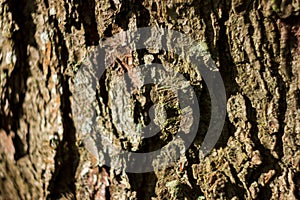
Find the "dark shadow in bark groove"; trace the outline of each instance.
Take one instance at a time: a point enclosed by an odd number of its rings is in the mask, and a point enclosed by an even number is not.
[[[79,19],[78,18],[78,11],[76,10],[78,6],[79,2],[79,0],[73,0],[75,1],[69,0],[64,0],[64,6],[66,13],[65,18],[66,16],[66,22],[65,26],[66,30],[67,33],[71,33],[71,27],[74,26],[78,31],[81,27],[81,23]],[[69,6],[72,6],[70,10]]]
[[[99,40],[100,38],[98,33],[97,24],[95,13],[95,0],[79,0],[79,18],[83,25],[85,32],[85,38],[86,46],[98,45],[99,44]]]
[[[116,16],[115,23],[125,31],[129,30],[128,29],[129,20],[133,11],[132,10],[132,3],[126,3],[128,4],[123,3],[121,6],[120,11]]]
[[[247,182],[248,186],[255,181],[259,181],[258,180],[261,175],[261,174],[269,172],[269,170],[274,169],[275,171],[275,175],[270,179],[273,180],[282,174],[282,170],[277,159],[271,154],[270,150],[265,148],[262,144],[259,138],[258,133],[259,132],[258,128],[257,117],[257,113],[256,109],[252,106],[250,99],[246,96],[244,96],[245,101],[246,105],[247,118],[251,124],[250,135],[251,139],[254,143],[254,150],[258,149],[261,154],[263,163],[259,166],[255,168],[249,168],[249,169],[246,180],[248,180]],[[261,187],[257,197],[260,199],[270,199],[272,194],[272,192],[269,185],[267,183],[266,185]]]
[[[46,8],[49,8],[49,1],[48,0],[44,0],[44,5],[45,3]]]
[[[49,183],[48,191],[50,192],[46,199],[56,199],[60,198],[65,195],[67,196],[71,194],[73,199],[77,199],[76,198],[75,173],[78,165],[79,159],[79,153],[76,144],[76,132],[75,127],[73,121],[71,117],[71,104],[70,100],[71,94],[69,87],[69,77],[58,72],[58,74],[63,93],[60,97],[61,104],[60,109],[62,115],[63,131],[63,139],[59,144],[56,150],[55,161],[55,170]],[[62,68],[66,68],[69,54],[66,45],[63,35],[60,31],[58,25],[58,21],[54,18],[50,18],[50,20],[53,24],[54,28],[56,31],[53,38],[56,39],[55,44],[62,48],[56,48],[56,54],[59,59]]]
[[[234,79],[237,77],[237,69],[234,63],[230,53],[230,49],[229,38],[227,34],[227,28],[225,24],[228,19],[229,19],[229,15],[227,11],[224,11],[222,17],[218,21],[220,28],[219,33],[219,37],[217,41],[216,50],[217,48],[220,65],[219,71],[222,77],[225,88],[226,94],[227,99],[241,90],[239,86]],[[245,197],[246,191],[242,186],[241,182],[237,175],[235,168],[230,164],[229,167],[232,174],[236,181],[236,183],[228,183],[224,186],[227,188],[227,192],[228,198],[233,198],[235,195],[242,199]],[[227,146],[227,142],[230,136],[232,136],[236,131],[235,127],[229,120],[227,115],[226,117],[224,127],[221,135],[215,147],[216,148],[224,148]],[[226,2],[223,1],[222,9],[226,9]]]
[[[50,194],[48,198],[53,199],[57,199],[63,195],[67,195],[70,193],[74,194],[73,198],[76,199],[75,173],[79,162],[79,153],[76,144],[76,130],[72,118],[70,117],[71,113],[71,105],[70,98],[71,94],[68,83],[69,77],[64,76],[60,75],[62,82],[61,82],[64,92],[61,96],[61,107],[63,127],[64,131],[63,135],[63,139],[60,143],[57,149],[57,153],[55,157],[55,171],[49,185]]]
[[[66,13],[66,22],[65,26],[66,30],[67,33],[71,33],[71,28],[74,27],[78,30],[82,29],[81,28],[81,24],[82,24],[85,32],[85,40],[86,46],[98,45],[100,37],[98,33],[96,16],[95,15],[95,0],[76,0],[72,1],[68,0],[64,0],[64,5]],[[71,5],[71,9],[69,8]]]
[[[109,191],[109,187],[108,185],[105,189],[105,199],[109,200],[110,198],[111,200],[110,189]]]
[[[3,101],[1,101],[0,121],[1,123],[0,125],[8,134],[11,130],[15,133],[15,137],[13,137],[13,141],[16,153],[14,155],[15,161],[26,155],[28,151],[29,147],[29,143],[27,144],[28,148],[26,151],[25,145],[17,133],[20,127],[19,120],[23,114],[23,104],[25,96],[27,89],[27,80],[30,75],[30,68],[28,60],[27,50],[28,46],[36,47],[37,46],[34,35],[36,31],[36,27],[30,14],[36,10],[36,6],[34,1],[28,1],[24,0],[20,1],[15,1],[11,0],[7,2],[9,9],[12,14],[12,19],[17,25],[19,29],[13,32],[12,37],[16,58],[16,63],[12,72],[8,79],[3,91],[4,95]],[[6,98],[9,103],[9,108],[12,112],[12,114],[5,115],[4,109],[6,100]],[[25,136],[29,139],[29,134]]]
[[[227,28],[225,24],[226,22],[229,18],[228,12],[223,12],[224,14],[222,16],[218,21],[220,28],[219,34],[219,38],[217,41],[217,45],[219,57],[220,67],[220,73],[222,77],[225,88],[226,96],[226,101],[231,95],[235,95],[238,92],[240,92],[240,88],[238,84],[236,83],[235,79],[237,76],[237,68],[233,61],[233,58],[231,57],[230,50],[229,38],[226,32]],[[224,126],[222,134],[217,144],[216,143],[216,148],[222,147],[224,148],[227,144],[227,142],[230,136],[231,136],[235,133],[236,129],[233,125],[229,120],[228,117],[226,117]]]
[[[295,92],[295,96],[297,109],[300,109],[300,89],[297,89]]]
[[[143,2],[145,2],[141,0],[137,1],[133,0],[126,3],[122,3],[120,11],[117,15],[115,21],[117,25],[121,27],[124,31],[128,30],[129,20],[133,13],[134,14],[136,15],[137,25],[138,28],[148,26],[150,21],[150,14],[148,10],[143,6]]]
[[[218,19],[218,23],[220,27],[219,32],[219,36],[215,47],[213,44],[214,39],[216,36],[212,33],[214,33],[211,19],[210,14],[214,12],[212,2],[206,2],[205,6],[201,5],[194,5],[198,11],[196,13],[200,18],[204,20],[205,26],[205,37],[211,53],[213,59],[218,57],[220,64],[220,68],[219,68],[221,76],[222,76],[227,98],[234,94],[240,90],[235,80],[237,73],[236,68],[233,62],[233,60],[230,54],[230,46],[228,42],[228,37],[226,33],[226,27],[225,23],[229,17],[225,1],[220,2],[220,7],[223,11],[222,18]],[[216,143],[216,148],[222,147],[226,146],[227,142],[226,142],[231,134],[235,132],[234,127],[230,123],[227,117],[226,119],[222,134],[217,144]],[[201,111],[208,106],[202,105],[205,107],[201,107]],[[209,121],[206,122],[209,123]]]
[[[151,172],[147,173],[127,173],[129,180],[129,181],[131,184],[133,191],[137,191],[137,199],[142,200],[151,200],[151,197],[155,197],[155,188],[157,180],[157,178],[154,172]]]
[[[203,81],[202,85],[203,89],[202,87],[201,93],[199,92],[197,88],[193,88],[196,94],[199,105],[200,115],[199,123],[196,137],[195,138],[192,146],[201,146],[204,139],[206,135],[208,129],[211,116],[211,102],[209,92],[206,84]],[[199,153],[199,150],[195,150],[195,152]],[[194,161],[190,162],[193,163]],[[199,156],[196,157],[199,158]]]
[[[231,164],[229,164],[230,168],[230,171],[236,182],[237,183],[227,183],[226,187],[228,187],[227,191],[230,191],[226,194],[228,194],[228,198],[231,199],[235,196],[238,196],[240,200],[241,199],[244,199],[247,193],[246,189],[242,187],[242,182],[238,176],[238,174],[235,169],[235,167]]]
[[[104,38],[112,37],[113,36],[112,33],[112,24],[109,24],[105,30],[104,29],[103,35],[104,33]]]
[[[293,179],[295,183],[295,185],[296,191],[294,192],[296,199],[300,199],[300,172],[297,172],[297,174],[296,172],[293,178]]]
[[[284,134],[285,120],[285,115],[287,108],[287,102],[285,98],[288,89],[285,87],[285,83],[282,76],[281,76],[279,72],[279,68],[280,64],[276,61],[276,57],[280,56],[279,55],[279,50],[277,50],[278,52],[277,54],[275,48],[274,50],[270,48],[268,50],[271,60],[271,64],[272,68],[269,69],[271,72],[272,77],[276,77],[277,79],[278,90],[280,95],[278,102],[278,119],[279,129],[277,133],[272,133],[277,135],[277,140],[276,144],[275,149],[280,159],[281,158],[283,157],[283,143],[282,138]],[[276,38],[278,38],[278,42],[277,44],[279,48],[280,44],[280,33],[278,29],[275,30],[276,34]],[[263,31],[263,38],[267,38],[267,37]],[[274,26],[277,27],[275,22],[273,22]]]
[[[202,161],[199,160],[199,150],[193,145],[192,144],[188,151],[187,149],[185,156],[186,155],[188,162],[188,166],[185,167],[185,171],[187,172],[188,179],[192,187],[193,188],[187,187],[189,188],[185,188],[191,193],[194,194],[195,198],[194,196],[195,199],[200,196],[204,196],[204,194],[201,189],[201,188],[197,186],[197,181],[194,177],[192,165],[194,164],[198,164]],[[191,152],[195,153],[193,154],[189,153]]]
[[[287,88],[285,87],[285,83],[283,80],[283,79],[279,73],[277,72],[276,76],[278,81],[279,91],[280,96],[278,102],[278,120],[279,128],[277,133],[276,134],[277,138],[276,143],[275,150],[277,153],[280,159],[284,156],[283,143],[283,138],[285,125],[285,116],[287,109],[287,103],[286,98]]]
[[[279,91],[280,96],[278,102],[278,119],[279,129],[277,133],[274,133],[277,135],[277,139],[275,149],[280,159],[283,155],[283,147],[282,138],[284,133],[285,121],[284,123],[285,118],[285,114],[287,109],[287,105],[285,97],[286,97],[286,92],[287,90],[285,86],[285,83],[282,76],[279,73],[279,64],[273,61],[276,59],[273,57],[273,55],[270,50],[270,55],[272,60],[270,65],[277,69],[272,71],[272,75],[276,77],[277,79]],[[269,102],[271,100],[272,96],[267,83],[265,79],[262,78],[264,84],[264,88],[265,88],[267,92],[266,96]],[[263,23],[259,22],[260,24],[262,39],[261,43],[263,44],[266,42],[262,41],[267,37],[265,28]],[[263,77],[263,73],[265,72],[265,65],[259,59],[260,66],[260,70],[259,72],[261,77]],[[263,18],[262,12],[258,12],[259,16],[259,17]],[[251,34],[251,40],[254,46],[254,42]],[[265,53],[260,49],[262,55]]]

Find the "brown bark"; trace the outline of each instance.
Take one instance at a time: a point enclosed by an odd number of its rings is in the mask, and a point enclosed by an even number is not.
[[[214,1],[141,1],[95,0],[59,1],[38,0],[26,1],[0,0],[0,105],[0,199],[152,199],[233,199],[300,199],[300,18],[299,14],[300,6],[298,1],[254,1],[250,0]],[[112,168],[97,165],[97,161],[82,145],[82,134],[75,127],[72,111],[74,84],[73,80],[84,59],[99,43],[100,38],[108,38],[119,31],[150,26],[157,26],[179,31],[198,41],[206,41],[208,49],[217,65],[224,81],[227,97],[227,117],[221,137],[212,152],[203,161],[199,157],[199,150],[210,119],[210,105],[208,91],[203,80],[198,80],[186,61],[169,52],[152,52],[148,50],[137,51],[132,53],[133,64],[127,57],[120,57],[114,68],[110,67],[105,75],[109,78],[100,80],[101,85],[99,96],[104,100],[98,101],[102,116],[100,121],[106,129],[112,128],[111,113],[103,108],[109,107],[108,84],[114,85],[117,80],[113,78],[116,73],[124,70],[123,62],[129,68],[144,63],[145,56],[154,55],[154,61],[164,64],[168,63],[173,68],[182,65],[178,70],[189,78],[199,98],[201,114],[199,130],[196,139],[180,161],[165,169],[141,174],[123,173]],[[148,151],[169,140],[167,135],[159,142],[138,146],[143,151]],[[116,143],[123,145],[128,143],[129,139],[112,129],[112,133]],[[171,93],[160,94],[164,102],[171,99]],[[145,111],[146,107],[140,106],[139,111]],[[152,95],[145,92],[139,96]],[[169,125],[175,127],[176,120]],[[171,101],[172,106],[177,104]]]

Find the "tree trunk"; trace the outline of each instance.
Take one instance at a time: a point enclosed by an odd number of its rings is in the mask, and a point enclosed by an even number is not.
[[[298,1],[254,1],[250,0],[214,1],[161,1],[149,0],[143,1],[95,0],[58,1],[0,0],[0,79],[0,179],[0,199],[300,199],[300,5]],[[188,62],[171,52],[149,49],[136,50],[127,55],[117,55],[117,62],[106,69],[104,76],[99,79],[100,86],[97,90],[97,103],[100,126],[107,131],[112,143],[134,151],[147,152],[160,147],[173,138],[178,121],[177,102],[169,91],[153,93],[154,86],[145,86],[142,92],[134,93],[135,103],[129,103],[136,124],[146,124],[149,117],[146,113],[157,98],[163,105],[168,104],[172,112],[165,114],[170,119],[167,131],[161,131],[160,136],[151,142],[131,142],[136,139],[115,127],[112,115],[118,111],[111,108],[111,90],[116,89],[121,75],[127,72],[134,83],[135,74],[129,74],[130,69],[149,62],[160,63],[178,71],[188,79],[197,96],[201,115],[197,135],[189,149],[175,162],[167,167],[147,173],[129,173],[119,169],[113,163],[106,167],[101,155],[105,157],[105,150],[100,148],[96,157],[86,145],[86,134],[80,126],[74,112],[75,78],[85,60],[103,39],[108,39],[121,31],[135,30],[142,27],[160,27],[181,32],[198,42],[204,42],[224,81],[227,99],[227,113],[225,123],[221,136],[212,151],[203,160],[199,152],[211,117],[210,94],[205,82],[198,78]],[[147,116],[145,122],[140,120],[142,115]]]

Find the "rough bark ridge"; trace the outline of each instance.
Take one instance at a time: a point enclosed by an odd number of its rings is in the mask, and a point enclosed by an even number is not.
[[[0,105],[0,199],[7,199],[149,199],[300,199],[300,29],[299,2],[295,0],[287,1],[266,0],[198,1],[127,1],[111,0],[97,1],[93,0],[59,1],[37,0],[27,1],[0,0]],[[228,113],[224,129],[217,145],[210,155],[201,161],[198,152],[210,118],[210,104],[209,95],[205,84],[192,69],[187,62],[171,52],[157,51],[150,49],[140,50],[119,58],[119,62],[110,67],[100,81],[98,96],[99,113],[103,113],[99,123],[109,131],[116,145],[141,151],[149,151],[169,141],[177,122],[176,103],[171,93],[148,86],[134,96],[137,103],[133,106],[135,123],[149,123],[141,120],[153,102],[144,102],[146,97],[157,97],[157,101],[169,105],[168,127],[155,142],[147,143],[136,142],[113,127],[111,120],[109,89],[115,87],[118,80],[114,77],[135,66],[150,62],[161,63],[177,70],[189,79],[200,100],[201,119],[197,137],[188,151],[178,162],[166,169],[144,174],[130,174],[104,167],[97,167],[97,161],[82,146],[82,133],[75,129],[72,110],[73,79],[84,58],[93,50],[101,38],[107,38],[123,30],[130,30],[148,26],[156,26],[177,30],[186,34],[205,45],[215,61],[224,80],[228,100],[227,105]]]

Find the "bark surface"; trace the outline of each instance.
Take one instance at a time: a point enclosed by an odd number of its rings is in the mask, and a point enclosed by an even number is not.
[[[23,0],[0,0],[0,195],[0,199],[290,199],[300,199],[300,5],[299,1],[255,0],[180,1],[136,0],[121,1],[117,0],[77,0],[73,1]],[[74,78],[84,60],[95,48],[101,39],[106,39],[119,32],[150,26],[166,28],[179,31],[200,42],[212,56],[224,81],[227,98],[227,113],[225,125],[218,143],[210,154],[202,160],[199,151],[210,120],[210,102],[209,93],[204,81],[200,78],[187,61],[171,52],[150,49],[138,50],[125,55],[118,55],[118,62],[108,67],[97,91],[98,122],[115,145],[136,151],[148,152],[158,148],[171,140],[178,125],[178,112],[177,102],[172,92],[153,86],[144,87],[142,91],[134,93],[134,102],[128,102],[120,97],[120,105],[127,104],[134,120],[137,126],[149,123],[148,109],[154,102],[169,106],[168,120],[159,136],[150,142],[142,142],[135,134],[127,135],[113,126],[112,115],[117,112],[111,105],[110,91],[118,92],[119,76],[139,65],[151,62],[160,63],[178,71],[188,78],[198,97],[201,114],[197,136],[191,146],[179,160],[165,169],[143,174],[125,173],[118,169],[118,163],[111,168],[102,166],[103,162],[92,155],[83,146],[84,137],[89,131],[84,132],[75,125],[74,110]],[[137,81],[135,74],[129,74],[133,82]]]

